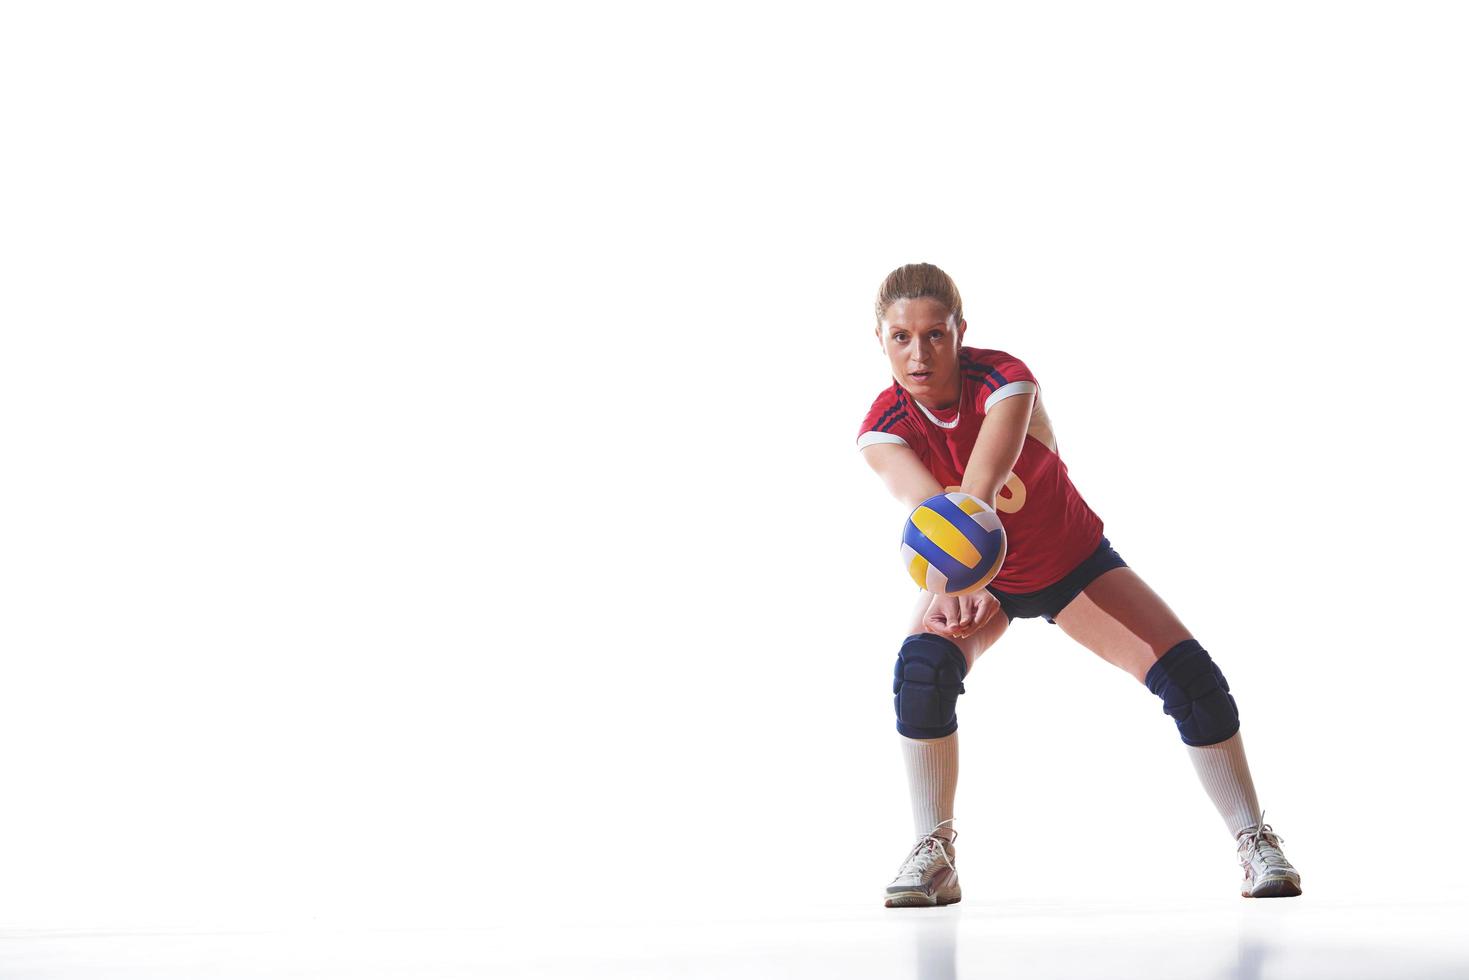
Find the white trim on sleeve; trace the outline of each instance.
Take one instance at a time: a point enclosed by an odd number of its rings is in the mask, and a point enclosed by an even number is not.
[[[1021,380],[1009,383],[997,389],[986,400],[984,406],[985,413],[989,412],[994,403],[1015,395],[1030,393],[1037,391],[1037,387],[1034,382]]]
[[[860,435],[857,443],[859,450],[872,445],[883,444],[896,444],[908,446],[906,440],[894,434],[876,431],[867,431]]]

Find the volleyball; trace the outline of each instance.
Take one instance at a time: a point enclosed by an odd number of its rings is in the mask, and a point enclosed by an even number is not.
[[[909,517],[904,527],[901,551],[906,570],[918,586],[932,593],[954,595],[971,593],[985,587],[1000,571],[1006,552],[1006,536],[998,514],[975,496],[959,492],[948,492],[926,499]]]

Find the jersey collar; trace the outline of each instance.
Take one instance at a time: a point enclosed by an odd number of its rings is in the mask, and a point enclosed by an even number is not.
[[[933,424],[944,429],[954,429],[959,425],[962,416],[963,394],[963,385],[961,380],[961,395],[954,418],[950,421],[944,421],[938,418],[915,397],[909,396],[911,400]]]

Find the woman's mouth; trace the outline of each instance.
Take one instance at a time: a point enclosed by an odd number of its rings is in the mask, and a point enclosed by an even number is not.
[[[910,378],[921,383],[926,383],[930,377],[932,372],[928,371],[924,371],[920,372],[910,372]]]

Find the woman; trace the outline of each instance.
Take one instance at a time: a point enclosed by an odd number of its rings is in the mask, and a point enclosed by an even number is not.
[[[932,264],[903,265],[885,278],[876,301],[877,339],[889,359],[895,384],[878,395],[859,432],[859,449],[893,494],[913,509],[934,494],[963,490],[998,510],[1007,534],[1006,561],[988,589],[966,597],[923,593],[895,666],[895,707],[918,839],[886,893],[887,907],[948,905],[961,899],[954,857],[953,804],[957,779],[957,699],[970,666],[1018,618],[1041,617],[1147,686],[1174,720],[1204,787],[1236,841],[1246,898],[1300,895],[1299,875],[1279,850],[1280,839],[1262,819],[1240,736],[1237,708],[1221,671],[1171,610],[1119,556],[1102,533],[1103,524],[1070,483],[1034,376],[1021,361],[1001,351],[962,347],[966,327],[959,293],[950,276]]]

